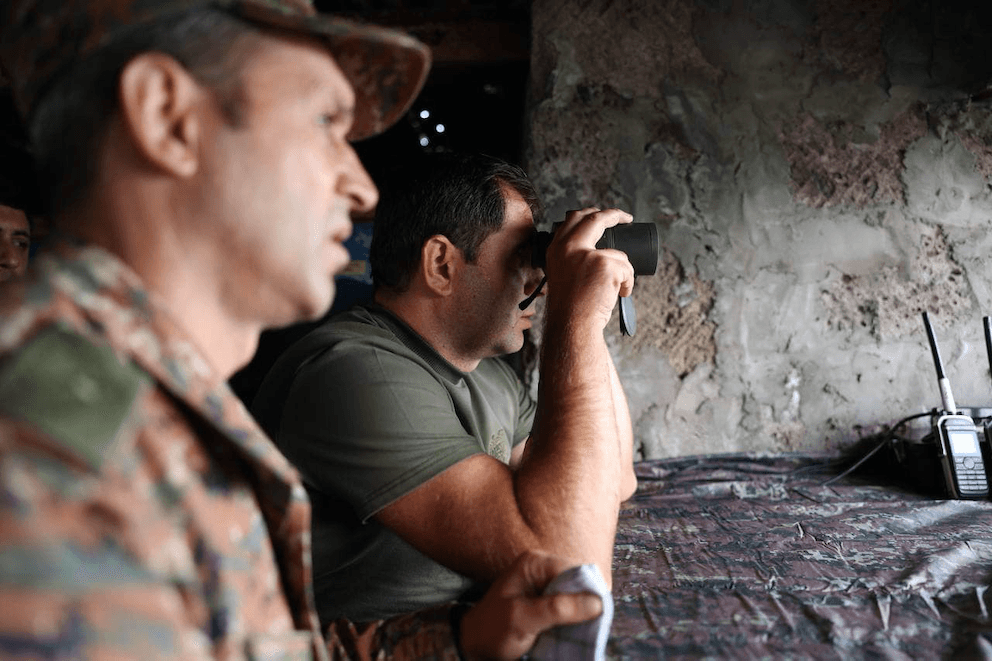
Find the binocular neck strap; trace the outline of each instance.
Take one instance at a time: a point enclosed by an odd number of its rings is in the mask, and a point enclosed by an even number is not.
[[[547,280],[547,276],[545,275],[533,293],[529,296],[523,301],[519,304],[519,308],[521,311],[526,309],[540,294]]]
[[[619,297],[620,307],[620,323],[622,333],[627,336],[632,336],[635,334],[637,321],[636,312],[632,298],[628,297]],[[519,304],[519,310],[524,310],[539,296],[547,280],[547,276],[545,275],[533,293]]]

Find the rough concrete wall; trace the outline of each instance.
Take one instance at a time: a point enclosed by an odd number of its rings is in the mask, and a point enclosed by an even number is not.
[[[908,414],[929,410],[940,402],[919,312],[930,311],[959,404],[989,405],[992,387],[981,331],[981,316],[992,312],[992,268],[985,259],[992,243],[992,93],[982,90],[992,78],[992,4],[961,0],[939,3],[920,0],[536,0],[533,4],[533,43],[527,162],[553,219],[570,209],[592,204],[618,206],[657,224],[665,248],[657,275],[637,281],[638,334],[622,339],[615,321],[607,332],[628,395],[642,456],[648,458],[723,451],[829,449],[850,443]]]

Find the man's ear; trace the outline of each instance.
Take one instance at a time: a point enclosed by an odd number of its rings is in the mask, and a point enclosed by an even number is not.
[[[429,238],[422,247],[421,262],[420,266],[425,282],[430,289],[440,295],[447,295],[452,291],[455,278],[462,259],[461,251],[446,237],[442,235],[436,235]]]
[[[202,120],[201,115],[205,90],[181,64],[168,55],[153,52],[140,54],[126,64],[120,76],[119,89],[121,113],[126,129],[133,139],[136,149],[148,160],[159,167],[180,177],[189,177],[197,171],[199,164],[198,151]]]

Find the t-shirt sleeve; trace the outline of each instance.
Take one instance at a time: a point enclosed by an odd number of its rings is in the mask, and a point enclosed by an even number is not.
[[[356,342],[343,342],[302,367],[289,392],[277,437],[280,447],[301,472],[310,486],[348,502],[363,522],[379,510],[468,456],[482,452],[479,442],[461,426],[447,391],[427,368],[410,357]]]

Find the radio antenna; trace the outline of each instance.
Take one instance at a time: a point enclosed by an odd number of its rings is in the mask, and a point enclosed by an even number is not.
[[[984,316],[983,319],[984,333],[986,346],[990,369],[990,374],[992,374],[992,317],[988,316]]]
[[[957,408],[952,393],[949,381],[945,375],[944,368],[934,334],[933,329],[926,311],[923,311],[922,315],[934,361],[938,380],[938,384],[943,407],[946,412],[953,414],[957,412]]]

